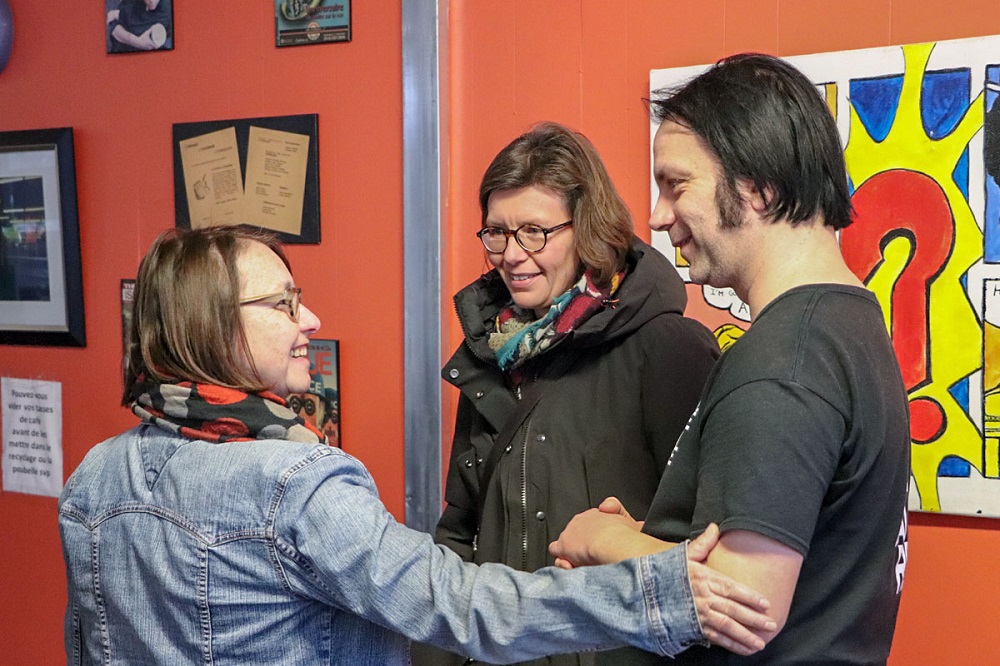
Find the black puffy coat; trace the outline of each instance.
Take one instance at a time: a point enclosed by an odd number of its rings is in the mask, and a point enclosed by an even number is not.
[[[490,467],[490,453],[506,423],[519,408],[519,400],[486,343],[498,312],[511,298],[498,272],[491,271],[455,295],[455,305],[466,339],[441,371],[444,378],[461,390],[446,488],[446,506],[434,537],[469,561],[502,563],[529,572],[554,563],[547,549],[575,514],[598,505],[606,496],[616,495],[636,518],[645,516],[675,442],[695,406],[720,349],[713,335],[700,323],[682,315],[687,301],[684,283],[664,256],[636,238],[628,258],[628,272],[615,296],[617,303],[604,307],[549,350],[527,364],[520,400],[538,402],[501,440],[494,468],[483,490],[483,470]],[[572,656],[546,663],[591,663],[589,655]]]

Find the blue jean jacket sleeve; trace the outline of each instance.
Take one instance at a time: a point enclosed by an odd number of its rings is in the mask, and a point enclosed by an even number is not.
[[[687,575],[685,547],[677,547],[656,555],[605,566],[566,571],[550,567],[529,575],[493,563],[480,566],[464,562],[448,549],[435,545],[429,535],[398,524],[381,503],[371,477],[359,462],[335,448],[287,472],[273,508],[276,565],[293,593],[332,605],[421,642],[427,642],[492,663],[524,660],[548,654],[632,645],[664,655],[673,655],[703,639]]]

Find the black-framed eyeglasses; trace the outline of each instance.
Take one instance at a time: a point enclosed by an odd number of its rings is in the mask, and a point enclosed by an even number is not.
[[[514,237],[519,246],[527,252],[535,253],[541,251],[545,246],[549,235],[572,224],[573,219],[549,228],[545,228],[534,224],[525,224],[512,231],[501,227],[489,226],[482,228],[476,235],[482,242],[487,251],[491,253],[501,253],[505,251],[510,236]]]
[[[283,310],[288,314],[292,321],[297,323],[299,319],[301,299],[301,288],[294,287],[285,289],[279,292],[245,298],[239,301],[240,306],[255,304],[268,304],[277,309]]]

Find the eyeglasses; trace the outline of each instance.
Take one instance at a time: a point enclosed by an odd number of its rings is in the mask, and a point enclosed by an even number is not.
[[[301,302],[301,288],[296,287],[292,288],[288,288],[282,291],[269,294],[241,299],[238,304],[241,306],[262,303],[271,304],[274,308],[283,310],[287,313],[293,322],[298,322]]]
[[[482,242],[487,251],[491,253],[501,253],[505,251],[510,236],[514,237],[519,246],[527,252],[540,252],[545,246],[549,235],[572,224],[573,219],[547,229],[534,224],[525,224],[514,230],[510,230],[499,227],[491,226],[485,227],[475,234]]]

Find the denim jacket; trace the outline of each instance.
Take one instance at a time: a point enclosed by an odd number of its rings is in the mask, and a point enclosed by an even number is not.
[[[703,639],[688,582],[684,547],[610,566],[565,571],[551,568],[529,575],[491,564],[476,567],[432,542],[431,537],[398,524],[380,502],[371,476],[357,460],[333,447],[275,440],[218,444],[178,437],[144,424],[96,446],[69,479],[59,501],[59,524],[67,570],[69,599],[65,621],[65,648],[70,664],[378,664],[407,664],[407,638],[428,642],[490,662],[521,660],[552,653],[613,647],[629,643],[667,656]]]

